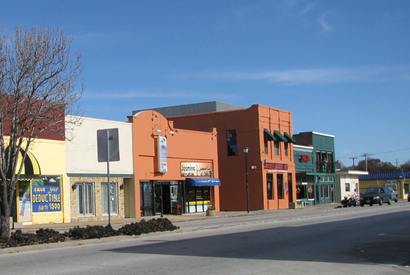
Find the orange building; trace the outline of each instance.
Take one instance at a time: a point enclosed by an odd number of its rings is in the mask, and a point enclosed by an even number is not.
[[[296,200],[295,187],[295,167],[293,158],[292,117],[290,112],[274,109],[266,106],[254,105],[246,109],[216,102],[202,103],[158,108],[157,110],[172,119],[178,128],[206,131],[216,127],[218,134],[219,173],[222,184],[221,189],[221,210],[252,210],[289,208]]]
[[[173,126],[173,122],[168,120],[157,111],[143,111],[134,114],[130,119],[132,123],[132,133],[134,168],[134,183],[135,190],[135,200],[128,203],[135,204],[135,213],[136,217],[164,214],[177,214],[203,212],[211,205],[215,207],[216,212],[220,210],[219,195],[218,163],[217,146],[217,130],[210,128],[209,132],[177,129]]]

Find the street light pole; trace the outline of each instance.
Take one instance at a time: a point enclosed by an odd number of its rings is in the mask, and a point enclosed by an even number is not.
[[[246,172],[245,176],[246,194],[246,205],[247,213],[249,213],[249,191],[248,174],[248,152],[249,150],[247,146],[246,145],[243,149],[244,156],[245,162],[245,172]]]

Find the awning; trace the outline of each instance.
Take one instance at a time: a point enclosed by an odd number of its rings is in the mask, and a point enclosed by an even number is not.
[[[265,140],[272,141],[277,141],[277,139],[269,130],[265,128],[264,131],[264,136]]]
[[[286,132],[285,131],[284,135],[286,139],[287,139],[289,143],[295,143],[296,142],[294,138],[289,134]]]
[[[288,142],[288,141],[277,129],[276,131],[275,129],[274,134],[279,140],[284,142]]]
[[[186,178],[186,181],[185,181],[188,186],[198,187],[215,186],[220,186],[221,184],[219,178]]]

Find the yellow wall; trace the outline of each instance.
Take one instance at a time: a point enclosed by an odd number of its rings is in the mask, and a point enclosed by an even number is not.
[[[68,223],[71,221],[70,204],[70,187],[69,180],[66,174],[66,158],[65,141],[41,139],[34,140],[29,149],[30,151],[38,161],[41,171],[41,175],[46,175],[61,176],[62,210],[61,212],[51,212],[31,213],[31,223],[34,224],[57,223]],[[18,203],[19,199],[18,196],[16,201],[18,209]],[[5,137],[5,141],[7,144],[7,140]]]
[[[69,222],[71,221],[70,208],[70,184],[66,172],[65,141],[48,140],[42,139],[38,139],[33,142],[30,150],[37,159],[40,165],[42,175],[61,175],[62,205],[63,212],[50,212],[32,213],[32,222],[37,224],[42,223],[56,223]]]
[[[392,182],[393,181],[379,180],[373,180],[369,181],[360,181],[360,190],[361,194],[365,189],[370,186],[385,186],[386,183]],[[410,183],[410,179],[406,179],[405,181],[403,180],[396,180],[396,181],[398,184],[398,188],[397,192],[399,193],[399,198],[402,199],[407,199],[407,194],[404,187],[405,185],[409,185]]]

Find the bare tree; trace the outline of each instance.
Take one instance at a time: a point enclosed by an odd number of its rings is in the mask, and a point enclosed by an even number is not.
[[[36,29],[26,30],[16,29],[14,36],[0,36],[0,43],[0,225],[1,237],[10,237],[10,218],[13,207],[17,183],[22,173],[23,165],[30,147],[34,140],[45,135],[64,134],[64,116],[74,105],[79,96],[75,91],[75,84],[79,71],[79,56],[74,57],[71,52],[69,39],[63,33]],[[18,161],[20,155],[22,161]]]

